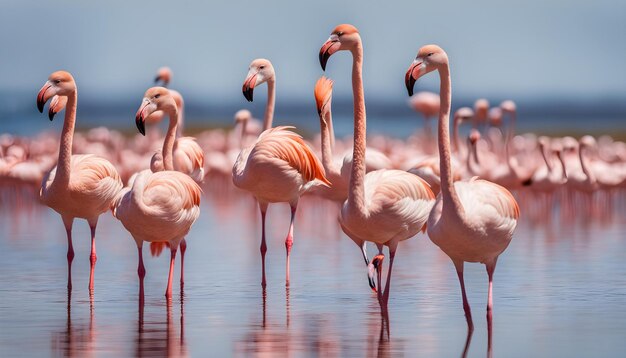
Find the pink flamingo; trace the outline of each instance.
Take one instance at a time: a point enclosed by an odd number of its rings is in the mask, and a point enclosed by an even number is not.
[[[492,310],[492,282],[498,256],[506,249],[510,242],[519,217],[519,206],[509,191],[498,185],[484,180],[476,179],[465,181],[452,182],[450,159],[449,119],[451,103],[451,81],[449,71],[448,55],[437,45],[428,45],[421,48],[406,74],[405,81],[410,96],[414,85],[420,77],[436,69],[440,76],[440,87],[441,109],[439,114],[438,135],[441,175],[441,191],[428,220],[428,234],[432,241],[450,257],[455,265],[462,292],[463,304],[468,324],[469,331],[474,331],[470,307],[466,296],[463,275],[464,262],[480,262],[486,265],[489,281],[487,310],[489,323]]]
[[[332,130],[332,114],[331,109],[333,81],[325,77],[321,77],[316,84],[314,92],[317,107],[320,118],[322,163],[327,177],[333,184],[331,188],[321,188],[320,193],[328,199],[342,203],[347,199],[348,193],[348,185],[352,163],[352,153],[351,151],[342,156],[335,157],[333,154],[335,139]],[[390,168],[392,167],[391,160],[381,152],[373,148],[367,147],[365,159],[366,172]],[[334,159],[339,159],[340,164]]]
[[[39,111],[43,112],[44,105],[53,95],[66,96],[68,107],[66,111],[60,145],[57,165],[50,171],[44,179],[41,187],[40,196],[41,201],[61,215],[67,233],[68,243],[67,259],[68,263],[68,290],[72,289],[71,274],[71,267],[74,255],[71,232],[74,218],[82,218],[88,221],[91,232],[90,274],[89,283],[89,290],[93,293],[94,285],[94,270],[97,259],[95,241],[96,228],[99,216],[109,209],[116,195],[122,187],[122,182],[114,166],[106,160],[92,155],[72,155],[72,142],[76,118],[77,98],[77,86],[71,74],[65,71],[58,71],[51,74],[37,95],[37,106]]]
[[[264,82],[268,82],[268,105],[266,109],[264,123],[264,130],[254,144],[243,149],[239,155],[232,169],[232,179],[235,186],[249,192],[255,196],[259,204],[262,221],[262,234],[260,250],[262,259],[262,287],[266,288],[265,265],[266,242],[265,235],[265,219],[268,203],[285,202],[291,205],[291,217],[289,230],[285,241],[286,253],[286,285],[289,286],[289,262],[290,253],[293,243],[293,232],[294,220],[298,202],[300,196],[311,187],[316,184],[331,185],[325,175],[324,169],[319,160],[299,135],[289,130],[294,127],[283,126],[271,128],[274,109],[275,85],[274,69],[270,62],[264,59],[257,59],[252,62],[242,89],[244,96],[248,101],[252,101],[254,88]]]
[[[140,300],[144,299],[143,281],[145,274],[142,252],[143,242],[167,243],[171,251],[170,268],[165,296],[171,300],[174,265],[177,250],[181,241],[188,233],[192,225],[199,216],[199,209],[201,190],[197,183],[187,175],[173,170],[173,149],[175,140],[178,112],[175,101],[170,91],[162,87],[154,87],[147,90],[140,108],[136,116],[136,124],[140,133],[145,134],[145,119],[156,110],[161,110],[169,115],[170,124],[162,147],[164,171],[153,173],[149,170],[144,170],[137,175],[130,186],[121,191],[114,205],[114,214],[131,234],[136,242],[138,253],[138,274],[140,282]]]
[[[348,197],[341,210],[340,223],[343,230],[360,248],[366,241],[375,242],[381,252],[383,245],[388,246],[390,255],[389,269],[384,292],[381,296],[382,287],[379,287],[378,296],[381,307],[386,312],[389,295],[393,263],[398,243],[414,236],[421,230],[425,230],[425,225],[435,197],[427,183],[419,177],[404,171],[383,169],[371,172],[366,175],[365,168],[366,138],[366,115],[362,81],[362,71],[363,51],[361,39],[358,31],[353,25],[343,24],[336,27],[321,48],[319,55],[320,63],[323,71],[330,56],[337,51],[351,51],[353,59],[352,82],[354,102],[354,128],[353,161],[351,169]],[[373,270],[370,269],[368,275],[373,289]]]

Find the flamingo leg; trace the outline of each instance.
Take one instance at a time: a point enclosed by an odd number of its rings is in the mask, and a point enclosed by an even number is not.
[[[390,259],[389,266],[385,288],[384,290],[383,301],[386,310],[387,306],[389,297],[390,290],[390,286],[392,271],[393,264],[395,256],[398,243],[397,242],[393,242],[389,244]]]
[[[185,238],[183,238],[179,244],[181,253],[181,267],[180,280],[181,290],[184,285],[184,258],[187,246]]]
[[[68,267],[68,277],[67,286],[68,290],[72,290],[71,268],[74,257],[74,253],[72,241],[72,234],[73,218],[63,218],[63,220],[66,231],[68,243],[67,259]]]
[[[462,293],[463,305],[464,310],[468,326],[468,330],[472,332],[474,328],[471,314],[471,310],[466,294],[463,275],[463,261],[454,261],[457,273],[458,278],[460,283]]]
[[[493,275],[495,270],[497,259],[497,258],[491,263],[486,264],[486,268],[488,275],[488,282],[489,280],[488,287],[488,299],[487,310],[489,314],[492,310],[493,308],[492,287]]]
[[[139,285],[139,298],[141,308],[143,306],[144,294],[144,278],[146,274],[146,271],[143,263],[143,259],[142,250],[143,242],[141,242],[137,244],[138,254],[138,268],[137,273],[138,271]]]
[[[383,299],[382,296],[382,269],[383,271],[382,265],[382,261],[380,264],[376,266],[377,280],[378,288],[380,288],[376,291],[378,300],[382,310],[383,305],[382,302]]]
[[[288,287],[290,280],[290,254],[293,243],[293,229],[295,216],[297,208],[297,203],[291,205],[291,217],[289,231],[287,237],[285,241],[286,253],[286,284]]]
[[[91,242],[90,265],[89,288],[89,292],[94,292],[94,277],[95,265],[97,260],[96,249],[95,238],[97,222],[97,217],[95,221],[89,221],[89,224],[91,232]]]
[[[266,286],[265,262],[265,257],[267,249],[266,241],[265,228],[266,211],[267,211],[268,204],[259,202],[259,208],[261,213],[262,225],[262,236],[261,241],[260,250],[262,261],[262,280],[261,284],[264,289]]]
[[[177,253],[178,245],[170,244],[171,252],[170,267],[169,271],[167,288],[165,294],[165,295],[168,300],[172,298],[172,287],[174,268],[176,253]]]

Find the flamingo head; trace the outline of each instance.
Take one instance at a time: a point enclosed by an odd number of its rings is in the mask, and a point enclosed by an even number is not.
[[[372,259],[371,263],[368,264],[368,274],[369,284],[373,291],[377,293],[377,290],[374,279],[374,275],[376,274],[380,277],[382,270],[382,266],[384,258],[384,254],[378,254]]]
[[[237,111],[234,116],[235,125],[236,124],[249,121],[252,117],[252,115],[250,111],[246,109],[242,109],[242,110]]]
[[[253,91],[255,87],[265,82],[273,82],[275,77],[275,72],[273,66],[269,60],[265,59],[256,59],[251,62],[249,67],[249,71],[242,87],[242,91],[244,96],[249,102],[253,102]]]
[[[413,96],[413,91],[414,85],[420,77],[432,71],[437,70],[443,66],[447,66],[448,62],[448,58],[446,53],[440,46],[430,44],[432,45],[426,45],[420,48],[417,55],[405,75],[405,83],[409,96]]]
[[[325,71],[326,64],[331,55],[337,51],[346,50],[354,50],[361,42],[361,40],[358,29],[354,26],[349,24],[342,24],[335,27],[327,41],[322,46],[319,53],[319,59],[321,67]]]
[[[52,97],[49,108],[48,114],[50,121],[52,121],[55,115],[65,108],[66,104],[67,104],[68,98],[67,96],[62,96],[56,95]]]
[[[148,116],[158,110],[161,110],[167,113],[172,113],[177,114],[178,109],[174,98],[171,94],[169,90],[163,87],[152,87],[146,91],[140,107],[136,114],[136,124],[139,131],[142,135],[145,135],[145,121]],[[177,118],[174,114],[171,118]]]
[[[57,95],[62,96],[67,96],[76,91],[76,85],[74,79],[70,73],[65,71],[56,71],[50,75],[48,79],[39,92],[37,96],[37,107],[40,113],[43,113],[43,109],[46,102],[51,98]]]
[[[490,125],[495,127],[499,127],[502,125],[503,115],[503,110],[498,107],[494,107],[488,110],[488,117]]]
[[[333,81],[323,75],[317,82],[315,86],[314,93],[316,104],[317,110],[321,119],[326,114],[330,112],[332,97]]]
[[[161,151],[157,150],[154,154],[151,159],[150,166],[151,171],[154,173],[162,171],[164,171],[163,160],[163,156]]]
[[[457,110],[454,115],[454,119],[460,123],[471,120],[474,116],[474,112],[471,108],[467,107],[462,107]]]
[[[514,101],[510,100],[505,100],[500,104],[500,108],[506,113],[512,113],[516,112],[516,104]]]
[[[489,113],[489,109],[490,105],[488,100],[483,98],[477,99],[474,104],[475,117],[479,122],[483,122],[487,120]]]
[[[472,129],[468,137],[471,144],[474,145],[480,140],[481,136],[480,132],[478,130],[474,129]]]
[[[162,82],[163,87],[167,87],[171,79],[172,73],[170,68],[168,67],[162,67],[158,69],[157,74],[154,80],[155,85],[159,83],[159,81]]]
[[[580,138],[579,143],[580,147],[594,147],[596,146],[596,142],[595,138],[589,135],[586,135]]]

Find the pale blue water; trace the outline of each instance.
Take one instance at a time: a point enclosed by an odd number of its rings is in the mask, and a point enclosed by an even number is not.
[[[460,357],[465,345],[466,327],[456,275],[449,259],[423,234],[400,245],[395,266],[389,309],[390,336],[381,335],[381,317],[377,301],[367,285],[363,263],[357,247],[339,231],[333,205],[310,198],[303,198],[296,221],[290,289],[284,288],[284,243],[289,217],[287,205],[272,205],[268,214],[268,285],[265,305],[260,285],[259,218],[252,198],[231,194],[218,198],[212,193],[218,186],[212,183],[213,189],[205,188],[201,215],[188,236],[184,297],[175,284],[173,300],[169,308],[164,297],[169,255],[151,258],[146,247],[146,302],[141,323],[137,297],[136,246],[121,224],[108,213],[102,215],[98,227],[95,295],[91,303],[87,289],[89,266],[89,229],[84,221],[75,221],[74,229],[73,292],[69,300],[66,287],[66,239],[60,217],[49,208],[13,202],[12,195],[3,191],[0,215],[0,349],[2,357],[25,356],[232,356],[414,356]],[[626,263],[626,220],[623,200],[610,215],[612,220],[563,221],[556,213],[551,223],[531,223],[529,212],[524,211],[512,244],[500,258],[495,276],[494,297],[493,355],[503,357],[623,357],[626,353]],[[483,265],[466,264],[466,283],[476,328],[469,349],[469,357],[479,357],[487,355],[487,332],[485,316],[487,276]]]

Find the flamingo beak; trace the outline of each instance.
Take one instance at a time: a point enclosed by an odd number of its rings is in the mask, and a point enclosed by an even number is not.
[[[156,84],[162,79],[160,75],[157,75],[154,80],[154,84]]]
[[[371,263],[367,265],[368,271],[368,279],[370,288],[372,289],[375,294],[377,291],[375,282],[374,278],[375,270],[373,263]]]
[[[256,83],[258,72],[254,72],[249,74],[245,80],[243,85],[242,87],[242,91],[244,96],[248,102],[252,102],[253,100],[253,91]]]
[[[324,72],[328,60],[332,54],[336,52],[339,48],[340,42],[336,39],[331,38],[325,42],[320,49],[319,56],[320,64]]]
[[[137,112],[136,115],[136,125],[138,129],[139,132],[144,136],[145,136],[145,120],[149,113],[145,113],[147,108],[150,103],[146,98]]]
[[[423,62],[415,60],[410,66],[405,76],[405,83],[409,96],[413,96],[413,91],[414,85],[419,78],[421,69]]]
[[[371,271],[371,280],[373,281],[374,270],[376,273],[380,284],[380,281],[382,273],[382,267],[383,261],[385,256],[383,254],[379,254],[375,256],[374,257],[370,265],[374,268]],[[378,292],[375,290],[374,288],[374,292]],[[369,269],[369,264],[368,267]]]
[[[49,108],[48,114],[50,121],[52,121],[55,115],[65,108],[65,107],[67,103],[67,96],[62,96],[56,95],[52,97]]]
[[[43,113],[43,109],[45,104],[47,101],[51,96],[48,92],[48,91],[52,85],[50,82],[46,82],[42,88],[40,90],[37,96],[37,107],[40,113]]]

